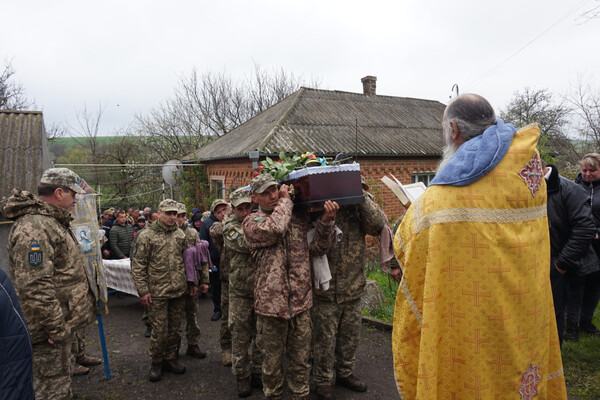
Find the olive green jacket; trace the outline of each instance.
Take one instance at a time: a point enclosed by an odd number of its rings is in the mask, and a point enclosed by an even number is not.
[[[187,247],[186,235],[177,225],[167,226],[157,220],[139,232],[132,246],[132,276],[140,297],[150,293],[152,297],[161,298],[176,298],[181,296],[186,292],[187,286],[182,253]]]

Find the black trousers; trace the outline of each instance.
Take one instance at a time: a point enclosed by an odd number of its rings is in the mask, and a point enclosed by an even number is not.
[[[214,312],[221,311],[221,288],[220,271],[216,271],[214,272],[210,272],[209,275],[211,290],[211,294],[214,307]]]
[[[565,310],[567,298],[567,277],[557,271],[554,265],[554,260],[552,258],[550,268],[550,277],[553,299],[555,315],[560,345],[562,345],[563,334],[565,326]]]
[[[585,280],[583,286],[583,290],[581,307],[580,324],[591,324],[592,318],[600,300],[600,271],[584,276]]]

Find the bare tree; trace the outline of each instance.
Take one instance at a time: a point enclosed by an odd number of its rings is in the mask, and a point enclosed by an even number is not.
[[[25,90],[21,84],[14,81],[13,77],[15,72],[10,61],[5,61],[4,69],[0,75],[0,109],[15,110],[25,110],[36,105],[26,97]]]
[[[538,90],[527,87],[521,92],[517,91],[506,108],[500,111],[500,117],[518,127],[522,127],[532,123],[537,123],[540,127],[540,141],[538,147],[543,158],[548,162],[556,162],[554,156],[561,156],[569,160],[578,158],[576,150],[568,136],[570,108],[562,101],[557,103],[554,99],[552,93],[545,89]]]
[[[67,133],[67,129],[63,124],[54,122],[54,123],[49,124],[51,125],[46,129],[46,135],[49,142],[51,142],[61,138],[65,137]]]
[[[181,157],[192,152],[215,138],[223,135],[290,95],[301,86],[302,78],[281,70],[266,72],[256,63],[249,77],[237,80],[224,73],[210,72],[200,75],[195,68],[188,76],[181,77],[173,96],[147,115],[137,115],[133,133],[144,137],[147,145],[157,156],[162,161]],[[318,81],[312,80],[312,86],[318,87]]]
[[[588,152],[600,148],[600,91],[592,87],[589,83],[585,83],[581,77],[577,84],[566,98],[569,103],[573,106],[577,118],[575,123],[576,129],[583,141],[583,145],[582,152]]]
[[[88,110],[87,106],[84,102],[83,108],[76,111],[76,125],[67,124],[70,135],[74,139],[76,143],[89,152],[90,158],[87,163],[96,164],[100,164],[104,156],[104,151],[101,147],[98,137],[102,115],[104,110],[101,104],[98,105],[98,110],[94,112]],[[96,169],[91,172],[91,181],[88,176],[88,183],[97,186],[101,181],[101,172]]]

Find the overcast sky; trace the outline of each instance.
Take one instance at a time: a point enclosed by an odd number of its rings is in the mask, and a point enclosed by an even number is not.
[[[46,126],[54,122],[74,121],[75,110],[82,110],[84,102],[92,111],[102,104],[105,109],[100,132],[105,135],[132,122],[134,114],[147,112],[171,95],[180,77],[189,74],[194,67],[200,72],[225,72],[234,77],[242,77],[251,71],[255,63],[267,70],[280,69],[320,80],[322,89],[362,92],[360,78],[366,75],[377,76],[377,94],[432,99],[447,104],[453,84],[458,84],[461,93],[474,92],[485,96],[497,110],[506,106],[515,91],[528,86],[538,89],[545,88],[557,94],[564,93],[582,77],[596,88],[600,87],[600,18],[587,21],[579,17],[584,11],[600,5],[599,0],[506,0],[499,2],[476,0],[317,1],[311,0],[188,0],[182,1],[128,0],[95,2],[76,0],[30,0],[26,1],[4,1],[1,8],[0,60],[11,60],[17,79],[44,114]]]

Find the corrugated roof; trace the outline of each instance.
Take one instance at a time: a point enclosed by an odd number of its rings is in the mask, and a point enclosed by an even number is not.
[[[395,156],[440,156],[442,147],[441,122],[445,105],[437,101],[387,96],[367,96],[363,94],[302,88],[285,99],[226,134],[190,155],[186,159],[198,158],[202,160],[211,160],[235,157],[246,157],[249,151],[258,150],[263,154],[275,154],[281,151],[292,153],[312,152],[329,155],[344,152],[354,154],[356,148],[360,155]]]
[[[24,111],[0,110],[0,173],[2,177],[0,181],[0,199],[8,197],[15,186],[20,188],[35,192],[37,184],[44,170],[50,167],[47,141],[42,112],[38,111]]]

